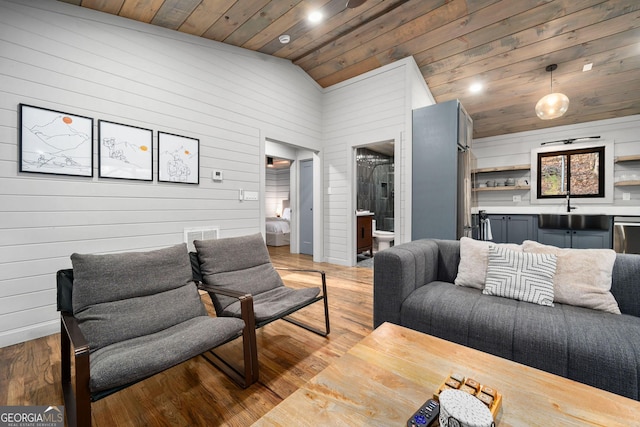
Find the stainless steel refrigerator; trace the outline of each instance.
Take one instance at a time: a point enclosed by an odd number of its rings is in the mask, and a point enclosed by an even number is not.
[[[472,120],[458,99],[413,110],[412,169],[412,241],[423,238],[458,239],[463,236],[471,237],[478,224],[473,224],[472,209],[477,205],[472,190],[473,177],[472,172],[475,168],[475,157],[472,151]]]

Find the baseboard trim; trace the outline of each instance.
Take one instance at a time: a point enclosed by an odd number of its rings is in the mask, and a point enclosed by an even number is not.
[[[0,333],[0,348],[6,347],[57,333],[59,332],[60,324],[58,319],[54,320],[8,331],[4,333]]]

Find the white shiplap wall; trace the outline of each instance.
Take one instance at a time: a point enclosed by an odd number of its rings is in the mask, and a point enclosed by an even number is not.
[[[219,226],[223,237],[261,231],[261,202],[238,202],[238,188],[259,192],[264,158],[264,138],[292,141],[313,150],[321,149],[321,89],[303,72],[290,62],[153,26],[50,0],[19,1],[0,0],[0,347],[57,331],[58,323],[55,308],[55,271],[70,266],[69,255],[74,252],[91,253],[157,248],[182,242],[182,228],[209,225]],[[154,131],[154,182],[97,179],[97,118],[200,139],[200,185],[158,184],[156,165],[157,135]],[[18,103],[23,103],[96,118],[94,129],[94,178],[18,173]],[[224,182],[213,182],[210,175],[215,168],[224,172]]]
[[[542,142],[589,136],[600,136],[602,141],[612,141],[614,145],[614,156],[640,154],[640,115],[622,117],[573,125],[561,126],[540,130],[516,133],[473,140],[473,150],[477,158],[478,168],[526,164],[531,164],[531,150],[539,148]],[[531,191],[498,191],[494,192],[478,192],[478,207],[489,212],[508,213],[536,213],[550,207],[539,204],[531,205]],[[593,209],[607,213],[640,215],[640,186],[614,187],[613,204],[593,206]],[[623,174],[640,176],[640,162],[614,163],[614,175],[617,180]],[[508,176],[516,178],[530,178],[530,170],[517,172],[482,174],[482,180],[491,179],[503,179]],[[557,149],[579,148],[580,144],[576,143],[570,146],[559,144]],[[623,191],[631,194],[631,200],[627,201],[622,200]],[[513,195],[521,195],[522,202],[513,202]],[[583,211],[590,208],[586,202],[581,202]]]
[[[355,201],[354,148],[376,142],[393,140],[396,146],[395,177],[395,216],[396,244],[410,239],[411,231],[408,225],[410,218],[411,171],[409,167],[411,160],[406,153],[411,151],[411,109],[430,103],[432,97],[422,79],[416,71],[414,58],[405,59],[328,88],[325,92],[323,132],[324,148],[324,232],[325,256],[329,262],[350,266],[355,261],[355,236],[355,218]]]

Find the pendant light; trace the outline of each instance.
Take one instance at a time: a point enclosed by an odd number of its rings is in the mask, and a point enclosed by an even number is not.
[[[541,98],[537,103],[535,107],[536,114],[540,119],[547,120],[558,118],[565,114],[569,105],[569,100],[567,96],[561,93],[553,93],[553,79],[552,75],[553,71],[557,69],[557,64],[553,64],[546,67],[546,71],[551,73],[551,93]]]

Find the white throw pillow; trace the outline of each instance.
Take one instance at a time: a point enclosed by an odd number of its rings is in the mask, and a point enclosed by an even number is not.
[[[492,245],[508,248],[517,251],[522,252],[522,246],[515,244],[496,244],[492,242],[475,240],[467,237],[460,238],[460,262],[458,268],[458,272],[454,282],[458,286],[470,287],[478,289],[484,289],[488,260],[489,247]]]
[[[524,251],[530,253],[553,254],[558,257],[556,273],[554,279],[555,302],[599,310],[620,315],[620,310],[616,300],[610,291],[611,287],[613,266],[616,258],[615,252],[610,249],[565,249],[526,240],[523,244]]]
[[[489,256],[485,288],[482,294],[499,296],[553,307],[554,294],[553,279],[556,269],[557,255],[517,252],[503,247],[491,246],[489,250]]]

